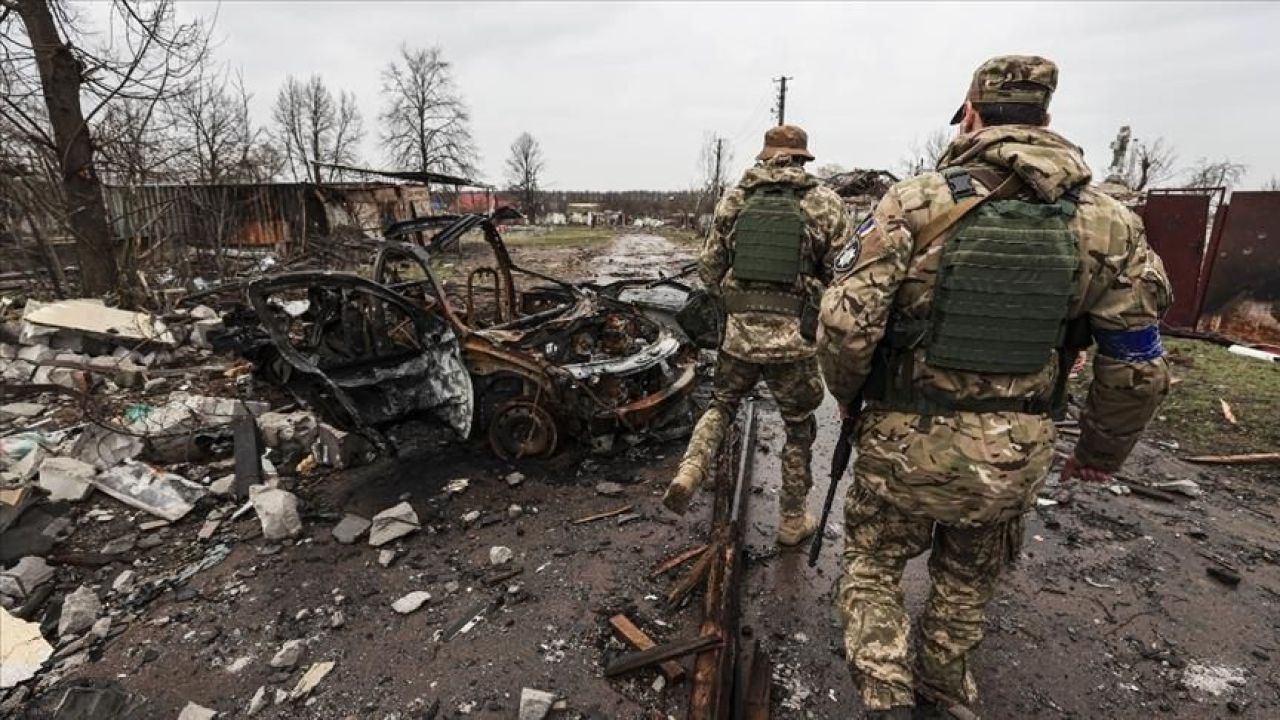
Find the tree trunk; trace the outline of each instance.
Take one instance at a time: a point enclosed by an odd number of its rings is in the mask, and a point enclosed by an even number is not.
[[[80,104],[81,74],[79,64],[68,45],[60,36],[47,0],[20,0],[18,10],[34,49],[49,119],[53,130],[66,201],[67,225],[76,242],[82,292],[87,295],[102,295],[120,290],[117,268],[116,245],[107,218],[101,183],[96,173],[90,136]]]

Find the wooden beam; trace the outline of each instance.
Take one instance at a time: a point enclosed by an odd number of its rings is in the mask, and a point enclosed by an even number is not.
[[[624,614],[618,614],[610,618],[609,622],[617,638],[636,650],[646,650],[656,647],[656,643]],[[685,668],[673,660],[668,660],[659,663],[659,669],[668,682],[672,684],[678,684],[684,681],[686,674]]]
[[[637,652],[622,657],[607,666],[604,671],[605,677],[613,677],[664,662],[719,646],[723,643],[721,638],[713,636],[698,636]]]

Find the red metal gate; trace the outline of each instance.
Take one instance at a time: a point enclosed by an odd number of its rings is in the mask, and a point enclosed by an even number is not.
[[[1146,199],[1142,215],[1149,243],[1161,258],[1173,287],[1174,301],[1163,320],[1167,325],[1183,328],[1195,328],[1199,285],[1206,241],[1211,196],[1207,194],[1152,190]]]
[[[1199,310],[1199,325],[1201,329],[1272,346],[1280,345],[1280,192],[1259,192],[1233,192],[1220,232],[1215,232],[1215,241],[1205,264],[1203,302]]]

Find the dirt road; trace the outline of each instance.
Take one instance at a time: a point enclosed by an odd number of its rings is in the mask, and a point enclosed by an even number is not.
[[[243,718],[257,689],[290,691],[313,663],[337,663],[306,699],[265,707],[259,718],[515,718],[522,688],[543,689],[564,698],[569,709],[557,717],[660,718],[683,716],[685,687],[664,687],[652,669],[615,682],[602,678],[603,664],[623,650],[607,630],[608,615],[624,611],[661,643],[695,634],[699,602],[672,612],[662,602],[670,581],[648,577],[652,566],[703,539],[710,509],[704,496],[682,520],[667,516],[658,501],[683,447],[680,442],[624,448],[605,458],[574,447],[547,461],[506,465],[478,446],[443,444],[419,428],[407,427],[402,454],[366,467],[296,481],[306,526],[300,540],[280,544],[264,540],[252,513],[223,525],[205,542],[195,537],[209,511],[230,513],[235,503],[206,503],[176,525],[144,533],[136,527],[149,518],[99,496],[79,509],[69,551],[96,552],[108,541],[131,533],[156,534],[159,546],[111,557],[102,567],[79,567],[57,588],[59,597],[82,581],[98,586],[120,632],[84,664],[56,671],[13,716],[50,718],[67,687],[77,683],[113,684],[139,699],[138,718],[174,718],[188,701]],[[1205,494],[1161,503],[1096,487],[1046,488],[1044,504],[1030,518],[1023,554],[992,605],[986,642],[974,658],[985,718],[1276,717],[1280,712],[1280,580],[1276,482],[1198,470],[1144,444],[1124,472],[1132,481],[1194,480]],[[766,400],[759,435],[742,616],[779,662],[773,689],[774,718],[850,718],[858,712],[831,597],[841,541],[832,539],[818,569],[809,571],[800,552],[779,553],[774,544],[781,422]],[[517,260],[544,271],[607,279],[674,269],[691,257],[691,247],[657,236],[622,236],[585,254],[568,247],[520,254]],[[386,546],[397,551],[386,567],[368,544],[339,545],[330,533],[344,512],[368,516],[404,500],[414,506],[424,529]],[[811,504],[819,507],[837,423],[830,405],[821,409]],[[268,663],[286,641],[296,639],[306,647],[296,667],[273,668]],[[922,558],[909,566],[908,601],[918,610],[927,582]],[[147,580],[215,559],[184,583],[148,590]],[[402,616],[390,605],[419,589],[432,596],[418,611]],[[125,568],[136,571],[139,591],[110,593],[111,584]],[[1239,586],[1229,587],[1205,572],[1225,562],[1241,575]],[[629,506],[625,514],[576,525],[574,520]],[[490,560],[493,547],[511,548],[514,558],[498,566]],[[465,491],[445,491],[459,477],[469,480]],[[839,502],[829,529],[839,527]]]

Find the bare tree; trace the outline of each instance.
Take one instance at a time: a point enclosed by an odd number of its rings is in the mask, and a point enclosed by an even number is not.
[[[3,50],[5,92],[0,101],[0,116],[28,145],[29,153],[44,154],[60,193],[62,212],[56,217],[74,239],[83,292],[96,295],[119,291],[122,287],[117,244],[108,217],[95,155],[94,123],[114,104],[131,101],[155,103],[168,96],[175,84],[191,74],[207,51],[207,31],[200,22],[181,24],[174,19],[171,0],[161,0],[145,5],[135,0],[114,0],[107,45],[93,45],[100,35],[87,30],[74,12],[62,0],[0,0],[0,46]]]
[[[173,110],[175,135],[187,142],[189,150],[174,160],[182,177],[209,184],[241,181],[255,175],[252,166],[261,131],[253,128],[248,107],[250,96],[243,86],[243,77],[224,69],[204,73],[177,97]]]
[[[820,179],[825,180],[848,171],[843,165],[836,163],[826,163],[817,166],[811,170],[811,174]]]
[[[1261,189],[1265,191],[1280,191],[1280,176],[1271,176],[1263,185]]]
[[[382,128],[381,142],[388,159],[397,167],[413,171],[468,175],[474,171],[477,155],[471,134],[469,112],[453,80],[451,65],[443,59],[440,48],[414,49],[402,45],[398,59],[387,65],[382,74],[382,91],[386,106],[381,114]]]
[[[530,133],[524,132],[517,137],[510,147],[510,154],[506,161],[506,170],[509,189],[520,196],[521,209],[530,222],[534,222],[538,209],[537,205],[540,177],[545,165],[540,144]]]
[[[1126,174],[1126,183],[1133,191],[1141,191],[1170,180],[1175,175],[1174,166],[1177,160],[1176,149],[1162,138],[1151,141],[1137,141],[1133,148]]]
[[[1188,171],[1187,186],[1198,188],[1222,187],[1230,190],[1242,180],[1247,172],[1247,166],[1227,159],[1211,162],[1203,158]]]
[[[343,91],[335,98],[320,76],[314,74],[305,83],[290,75],[277,94],[273,111],[277,143],[294,178],[316,183],[332,179],[337,171],[318,167],[313,161],[334,164],[349,164],[355,162],[359,143],[364,134],[363,123],[353,94]]]
[[[900,161],[900,165],[907,176],[915,176],[935,169],[950,143],[953,135],[947,128],[940,128],[932,131],[921,141],[914,142],[909,154]]]

